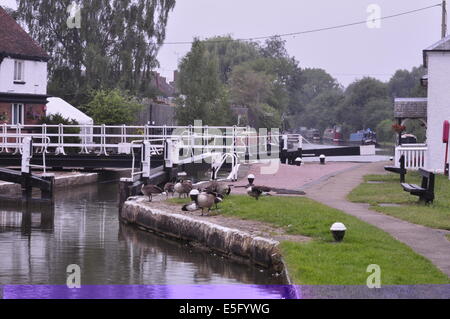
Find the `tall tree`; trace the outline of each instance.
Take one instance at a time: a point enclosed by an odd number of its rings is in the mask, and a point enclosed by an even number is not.
[[[203,124],[214,125],[221,124],[223,125],[232,124],[232,117],[230,113],[230,108],[227,92],[219,77],[219,72],[217,56],[208,52],[205,47],[204,42],[195,39],[190,52],[182,59],[179,67],[180,69],[178,84],[179,90],[182,95],[177,102],[176,116],[179,124],[184,125],[194,124],[194,120],[202,120]]]
[[[258,43],[237,41],[233,40],[231,36],[217,36],[204,41],[205,49],[211,54],[217,56],[218,60],[220,79],[225,84],[228,82],[230,74],[234,68],[234,67],[250,60],[256,59],[259,54],[259,48],[257,44]]]
[[[61,79],[72,78],[75,85],[69,94],[78,94],[80,90],[116,87],[134,92],[143,91],[150,83],[150,73],[157,65],[156,55],[165,37],[165,30],[169,13],[175,7],[175,0],[147,0],[143,1],[121,0],[18,0],[18,10],[21,20],[25,25],[34,39],[38,41],[52,57],[50,64],[50,78],[56,75],[56,81],[50,84],[50,89],[55,90],[61,89],[58,85]],[[80,28],[69,28],[67,22],[71,5],[76,3],[81,7],[81,23]]]
[[[422,66],[418,67],[414,67],[411,71],[405,70],[398,70],[390,80],[388,84],[389,95],[393,98],[412,97],[425,97],[427,93],[425,88],[422,87],[420,83],[421,78],[426,74],[426,69]]]
[[[338,122],[345,125],[348,130],[356,130],[370,128],[374,129],[381,121],[392,116],[393,109],[391,101],[389,98],[387,84],[373,78],[367,77],[356,81],[349,85],[345,92],[345,97],[339,107],[338,116]]]

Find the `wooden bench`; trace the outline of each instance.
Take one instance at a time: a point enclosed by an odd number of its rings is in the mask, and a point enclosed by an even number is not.
[[[406,168],[405,167],[405,156],[403,155],[399,158],[400,167],[392,166],[386,166],[383,168],[387,171],[389,171],[395,173],[400,174],[400,182],[403,183],[405,182],[405,176],[407,172]]]
[[[434,198],[434,186],[435,178],[434,173],[421,169],[419,169],[419,172],[422,177],[422,181],[421,186],[414,184],[403,183],[401,184],[404,190],[408,192],[412,195],[419,196],[420,200],[429,203],[433,202]]]

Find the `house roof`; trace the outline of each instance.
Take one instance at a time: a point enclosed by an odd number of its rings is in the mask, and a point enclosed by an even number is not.
[[[425,49],[423,52],[424,66],[427,67],[427,56],[429,52],[450,52],[450,35],[446,37],[437,42],[431,46]]]
[[[394,118],[427,118],[427,110],[428,98],[396,98],[394,102]]]
[[[24,59],[46,61],[50,59],[49,55],[32,39],[12,17],[8,15],[6,11],[0,6],[0,58],[5,57],[19,58]]]

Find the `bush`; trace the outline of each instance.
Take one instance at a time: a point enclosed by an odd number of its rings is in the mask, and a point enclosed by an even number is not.
[[[59,113],[56,114],[47,116],[42,118],[42,124],[53,125],[57,125],[61,124],[66,125],[80,125],[76,120],[65,118]],[[80,138],[76,137],[64,137],[63,143],[79,143],[81,142]],[[64,134],[80,134],[80,128],[64,128]],[[50,127],[46,129],[48,134],[58,134],[58,127]],[[77,148],[65,148],[65,152],[74,153],[77,151]],[[50,139],[51,143],[58,143],[58,137],[53,135]]]
[[[93,118],[95,124],[99,125],[103,124],[108,125],[119,125],[126,124],[130,125],[135,123],[138,113],[143,106],[133,98],[129,96],[117,89],[112,90],[104,90],[92,91],[90,95],[90,101],[80,109]]]

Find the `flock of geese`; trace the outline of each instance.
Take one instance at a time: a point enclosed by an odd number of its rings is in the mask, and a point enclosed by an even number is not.
[[[142,185],[141,191],[143,195],[148,197],[151,202],[154,195],[164,195],[168,198],[170,193],[173,197],[177,193],[181,199],[181,197],[191,198],[192,202],[183,206],[182,211],[195,211],[201,209],[202,211],[202,217],[205,213],[205,211],[210,212],[213,206],[217,207],[225,198],[231,194],[231,186],[223,182],[216,181],[202,182],[194,184],[189,180],[185,180],[181,178],[175,183],[166,183],[163,189],[156,185],[148,184]],[[257,200],[262,196],[269,196],[272,189],[265,186],[257,186],[253,184],[256,177],[252,174],[248,176],[249,185],[244,186],[247,190],[247,194]]]

